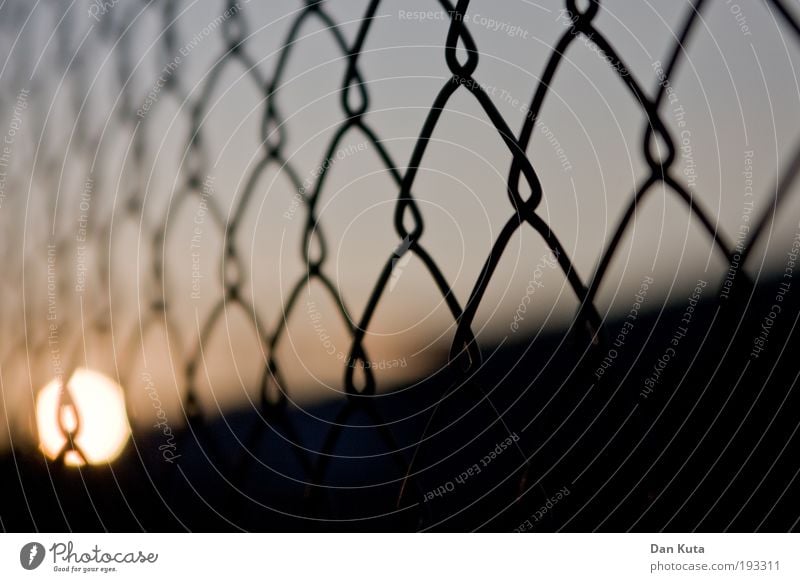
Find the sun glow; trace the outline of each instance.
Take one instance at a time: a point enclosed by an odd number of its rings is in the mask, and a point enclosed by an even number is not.
[[[68,441],[62,430],[73,431],[78,428],[74,442],[86,459],[74,451],[68,451],[64,459],[66,464],[76,466],[82,465],[87,461],[90,465],[109,463],[121,453],[128,439],[130,431],[126,415],[125,401],[122,388],[110,378],[89,369],[78,368],[67,382],[72,402],[68,404],[61,403],[61,385],[58,379],[51,380],[38,394],[36,404],[36,420],[41,450],[51,459],[56,459]]]

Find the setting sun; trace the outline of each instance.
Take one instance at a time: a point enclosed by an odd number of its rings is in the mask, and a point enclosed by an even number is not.
[[[84,455],[85,461],[76,451],[69,451],[65,457],[65,463],[70,465],[99,464],[110,462],[120,454],[129,436],[129,427],[126,416],[125,402],[122,388],[111,379],[97,372],[79,367],[70,378],[68,384],[73,405],[62,406],[60,402],[60,383],[56,378],[48,383],[38,394],[36,405],[36,418],[41,450],[52,459],[56,459],[66,443],[66,438],[60,429],[59,422],[68,431],[80,425],[74,442]]]

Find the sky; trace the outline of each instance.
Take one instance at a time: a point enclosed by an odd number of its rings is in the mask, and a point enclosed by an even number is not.
[[[326,21],[312,16],[299,27],[276,91],[265,100],[288,33],[303,4],[297,1],[243,2],[227,12],[224,2],[180,1],[166,28],[158,7],[128,0],[62,3],[8,1],[0,7],[0,128],[5,140],[0,169],[0,218],[6,242],[0,251],[6,270],[0,316],[4,420],[13,434],[33,435],[33,398],[56,373],[84,365],[116,378],[127,392],[130,420],[136,427],[152,424],[150,373],[167,414],[179,422],[181,397],[192,384],[205,410],[214,414],[255,400],[266,359],[273,355],[291,398],[301,405],[340,394],[350,346],[349,327],[359,322],[381,271],[404,241],[393,225],[398,189],[375,144],[357,129],[346,132],[326,163],[330,141],[346,120],[341,94],[347,63]],[[673,172],[730,242],[772,202],[777,177],[787,166],[800,139],[798,41],[769,4],[710,0],[685,48],[660,114],[680,150]],[[544,191],[537,212],[558,236],[583,281],[588,282],[634,191],[648,174],[642,148],[646,117],[619,76],[591,41],[580,38],[571,44],[552,83],[527,152]],[[463,86],[447,101],[412,186],[425,226],[421,241],[463,306],[501,229],[514,213],[505,188],[512,156],[474,97]],[[357,61],[370,103],[363,120],[403,174],[436,95],[451,79],[443,50],[450,18],[434,1],[381,2]],[[700,278],[718,289],[729,267],[686,205],[669,189],[656,187],[644,198],[597,294],[596,307],[604,318],[627,312],[645,277],[654,279],[645,309],[685,299]],[[474,76],[515,134],[519,132],[547,61],[569,21],[561,2],[473,1],[464,19],[481,55]],[[441,294],[418,257],[399,257],[364,338],[381,389],[425,375],[445,361],[455,328]],[[579,303],[539,235],[525,225],[511,238],[474,319],[473,331],[482,346],[526,341],[540,330],[561,328],[571,322]],[[593,24],[609,39],[649,96],[653,94],[690,3],[605,1]],[[744,268],[758,278],[781,268],[799,226],[800,199],[791,195],[766,230]],[[317,281],[303,287],[293,310],[285,310],[290,293],[307,271],[303,242],[307,214],[289,174],[311,192],[324,165],[326,173],[317,208],[319,227],[310,246],[314,258],[322,235],[328,252],[322,268],[335,293]],[[367,5],[361,2],[328,2],[325,9],[348,45],[354,43]],[[282,125],[268,128],[270,144],[281,138],[285,163],[263,164],[262,118],[267,101],[278,109]],[[241,53],[226,55],[225,32],[240,19],[246,23]],[[240,282],[242,304],[226,298],[222,279]],[[267,341],[282,321],[286,330],[274,347]],[[201,134],[189,148],[193,116]],[[351,320],[345,320],[336,306],[341,300]],[[191,174],[200,180],[187,194]],[[165,300],[166,312],[151,308]]]

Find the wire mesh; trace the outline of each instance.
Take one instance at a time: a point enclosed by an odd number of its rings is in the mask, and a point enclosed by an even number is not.
[[[92,200],[83,219],[91,226],[87,244],[97,253],[85,274],[89,291],[79,293],[80,317],[62,314],[45,333],[18,334],[5,325],[5,362],[30,354],[51,354],[54,343],[67,347],[54,365],[61,385],[59,409],[75,409],[68,380],[84,362],[86,329],[105,337],[112,336],[114,262],[110,251],[119,232],[130,226],[149,246],[150,265],[139,284],[139,318],[113,330],[114,363],[121,386],[134,386],[136,357],[153,328],[164,330],[175,367],[187,429],[182,436],[187,446],[196,446],[216,466],[230,469],[234,504],[254,469],[265,466],[258,445],[268,432],[287,440],[303,474],[302,484],[309,516],[325,517],[326,480],[337,459],[336,450],[354,415],[366,415],[373,436],[396,467],[396,508],[416,507],[418,528],[429,524],[415,462],[449,393],[465,390],[491,405],[491,397],[475,379],[484,358],[474,332],[475,318],[512,237],[521,229],[532,228],[552,252],[579,304],[570,330],[586,341],[578,344],[585,354],[608,346],[595,300],[624,237],[635,220],[637,207],[654,191],[667,191],[690,209],[721,256],[737,269],[736,288],[750,289],[752,282],[742,267],[788,196],[800,166],[800,143],[789,154],[790,161],[745,243],[737,247],[678,177],[677,141],[662,116],[668,86],[686,60],[691,40],[711,0],[694,0],[686,9],[657,85],[649,89],[626,65],[626,58],[594,23],[603,9],[598,0],[564,2],[570,17],[532,91],[521,128],[512,128],[475,73],[482,53],[469,29],[470,0],[437,2],[449,19],[442,57],[450,73],[429,108],[409,160],[395,160],[369,121],[370,90],[359,63],[383,2],[369,0],[351,43],[324,0],[306,0],[291,14],[271,70],[264,72],[265,55],[252,52],[246,2],[223,1],[205,31],[222,39],[220,51],[197,85],[189,86],[177,58],[193,39],[181,34],[183,4],[168,0],[161,2],[92,3],[88,9],[117,79],[98,81],[84,61],[88,32],[69,22],[77,13],[50,2],[53,18],[65,21],[52,29],[63,62],[55,64],[72,95],[66,111],[49,113],[47,100],[38,100],[37,74],[26,79],[26,72],[37,66],[18,57],[6,74],[2,111],[25,96],[26,122],[46,124],[51,113],[70,120],[69,159],[86,160],[76,185],[65,185],[67,158],[58,146],[48,147],[46,141],[16,146],[18,169],[5,184],[22,193],[39,187],[52,193],[49,205],[81,194],[88,200],[109,189],[118,193],[108,208]],[[642,116],[640,156],[648,168],[602,251],[591,278],[580,277],[568,250],[539,210],[546,193],[538,176],[536,158],[529,153],[532,136],[570,45],[586,38],[603,53],[607,65],[637,103]],[[418,174],[441,116],[455,94],[469,94],[504,144],[510,160],[505,190],[508,218],[492,243],[469,295],[459,299],[426,242],[426,223],[414,193]],[[455,328],[447,365],[442,373],[445,392],[426,413],[426,427],[415,444],[401,446],[375,400],[379,389],[365,340],[399,262],[410,254],[423,266],[446,306]],[[320,211],[331,161],[352,134],[359,134],[377,154],[397,191],[392,224],[398,244],[387,256],[363,310],[357,314],[344,300],[331,273],[332,263]],[[314,282],[327,291],[350,338],[341,384],[344,396],[316,451],[288,413],[293,395],[278,354],[293,313],[303,309],[304,292]],[[280,112],[288,62],[299,49],[304,24],[317,20],[347,63],[339,91],[342,119],[324,149],[317,176],[310,182],[287,150],[287,121]],[[218,448],[200,399],[199,382],[205,370],[204,348],[215,335],[226,332],[226,314],[233,309],[245,313],[264,359],[256,405],[259,411],[233,458]],[[250,268],[270,270],[272,266],[244,260],[237,238],[246,215],[258,211],[258,185],[270,169],[289,181],[299,197],[298,211],[303,226],[297,253],[305,270],[289,287],[277,322],[269,322],[249,285]],[[227,210],[215,198],[207,122],[215,96],[230,69],[237,69],[260,93],[259,147]],[[215,272],[221,291],[192,324],[195,332],[188,344],[172,307],[183,300],[176,292],[168,259],[170,222],[184,209],[202,203],[208,214],[204,227],[214,229],[222,242]],[[150,111],[171,100],[187,127],[180,168],[166,207],[145,213],[153,195],[147,157],[160,121]],[[21,278],[29,261],[45,255],[56,265],[75,261],[75,226],[53,220],[47,239],[19,255],[6,246],[3,259]],[[143,82],[131,27],[149,13],[158,31],[152,49],[159,64],[149,84]],[[101,126],[90,121],[91,98],[84,88],[108,81],[114,111]],[[121,172],[116,177],[103,141],[116,132],[132,135]],[[58,415],[64,443],[56,464],[73,452],[86,461],[79,445],[80,419],[68,427]],[[19,204],[4,215],[7,240],[13,240],[34,210]],[[70,269],[52,270],[46,283],[54,295],[67,294],[76,285]],[[798,41],[800,24],[782,0],[765,1]],[[13,35],[10,23],[24,21],[31,9],[25,2],[8,2],[5,36]],[[520,494],[542,484],[530,475],[529,455],[520,451],[523,461],[517,477]],[[500,206],[503,194],[494,192],[489,203]],[[142,98],[142,85],[157,91]],[[44,126],[31,134],[47,136]]]

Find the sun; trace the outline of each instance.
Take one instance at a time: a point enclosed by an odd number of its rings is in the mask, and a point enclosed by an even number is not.
[[[61,382],[55,378],[40,390],[36,403],[36,421],[41,450],[51,459],[57,458],[67,441],[59,425],[59,414],[61,427],[72,431],[79,423],[79,430],[74,440],[86,460],[74,451],[69,451],[64,458],[65,464],[78,466],[88,463],[93,465],[109,463],[121,453],[130,435],[130,429],[126,414],[125,400],[122,388],[114,381],[102,374],[85,368],[77,368],[67,383],[73,404],[62,406],[60,400]]]

